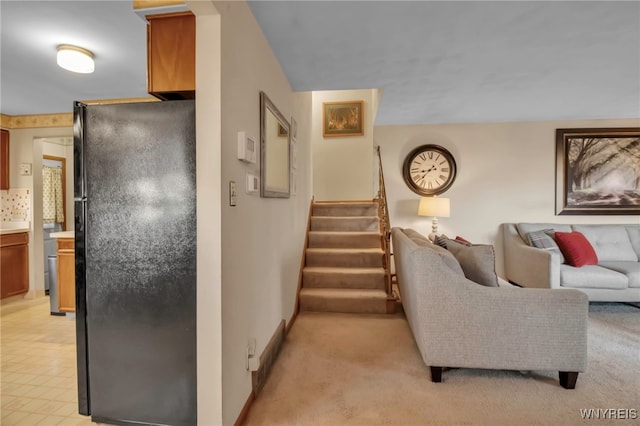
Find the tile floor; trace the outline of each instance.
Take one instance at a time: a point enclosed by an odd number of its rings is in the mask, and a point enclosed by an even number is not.
[[[34,300],[19,300],[2,305],[0,321],[0,378],[1,426],[69,425],[97,425],[89,420],[91,418],[77,414],[77,398],[75,336],[75,320],[70,317],[50,315],[48,296]]]

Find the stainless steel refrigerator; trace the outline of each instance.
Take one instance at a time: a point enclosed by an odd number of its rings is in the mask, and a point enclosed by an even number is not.
[[[93,421],[115,424],[196,425],[196,201],[195,178],[195,105],[193,100],[147,103],[100,105],[76,104],[74,110],[76,313],[79,413],[91,416]]]

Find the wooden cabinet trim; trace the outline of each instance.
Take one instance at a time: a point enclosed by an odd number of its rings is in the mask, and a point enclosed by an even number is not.
[[[0,246],[3,247],[18,245],[28,244],[29,240],[28,233],[24,231],[23,233],[19,233],[0,235]]]
[[[195,21],[195,16],[192,12],[188,11],[182,11],[180,12],[153,14],[146,15],[147,21],[151,20],[167,18],[171,18],[183,16],[190,16],[194,17],[194,23]]]
[[[8,190],[10,187],[10,134],[8,130],[4,129],[0,129],[1,136],[0,149],[0,190]]]
[[[184,0],[133,0],[133,10],[154,8],[171,6],[184,5]]]
[[[60,250],[69,250],[73,251],[74,249],[74,239],[62,238],[58,238],[57,241],[57,249]]]

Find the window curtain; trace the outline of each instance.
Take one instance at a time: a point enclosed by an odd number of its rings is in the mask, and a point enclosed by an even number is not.
[[[63,223],[64,221],[63,196],[62,187],[62,169],[54,167],[43,166],[43,223]]]

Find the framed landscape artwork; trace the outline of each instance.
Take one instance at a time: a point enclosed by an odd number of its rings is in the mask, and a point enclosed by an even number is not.
[[[323,103],[323,137],[329,137],[360,136],[364,135],[363,128],[363,101],[348,101],[346,102],[327,102]]]
[[[640,215],[640,127],[625,128],[556,129],[556,215]]]

